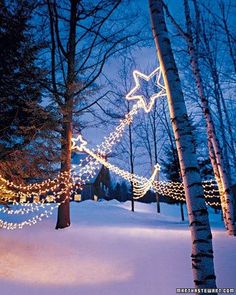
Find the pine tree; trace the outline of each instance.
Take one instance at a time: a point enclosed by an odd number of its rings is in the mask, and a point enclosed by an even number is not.
[[[180,175],[180,166],[179,166],[177,150],[176,148],[172,149],[169,145],[165,147],[165,155],[164,160],[161,160],[161,165],[163,173],[164,173],[168,180],[176,182],[178,182],[182,181]]]
[[[179,163],[178,158],[177,149],[171,145],[169,145],[165,147],[165,160],[162,160],[161,163],[162,170],[168,180],[175,182],[182,182],[181,172]],[[180,208],[181,220],[184,221],[184,210],[183,206],[185,202],[181,200],[182,201],[176,201],[176,203],[180,204]]]
[[[22,178],[36,177],[38,173],[45,174],[50,165],[50,160],[54,158],[52,150],[50,150],[53,136],[51,131],[55,129],[56,123],[56,117],[48,110],[42,106],[42,84],[44,72],[37,64],[37,56],[43,46],[41,43],[35,41],[32,36],[32,29],[30,22],[32,11],[32,4],[28,1],[0,1],[0,106],[0,172],[12,180],[16,180],[20,182]]]

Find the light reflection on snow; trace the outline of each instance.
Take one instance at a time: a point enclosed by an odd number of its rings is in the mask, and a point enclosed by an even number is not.
[[[174,206],[162,204],[162,213],[157,215],[155,205],[135,204],[136,212],[130,212],[130,203],[122,204],[115,202],[93,202],[71,203],[71,214],[72,226],[61,231],[55,231],[56,213],[52,218],[30,228],[25,228],[20,231],[10,231],[0,230],[1,237],[0,244],[0,270],[1,294],[8,295],[24,295],[28,294],[37,295],[89,295],[134,294],[139,295],[174,294],[176,286],[192,286],[191,256],[191,244],[190,233],[187,222],[180,222],[179,209]],[[217,279],[219,285],[234,285],[235,273],[231,270],[235,269],[235,240],[226,238],[219,215],[210,214],[215,223],[215,227],[213,231]]]
[[[124,267],[121,263],[114,261],[109,261],[101,257],[97,257],[88,251],[87,255],[83,248],[82,252],[78,248],[75,250],[71,244],[71,249],[64,246],[60,247],[56,246],[52,248],[39,249],[36,244],[28,243],[11,244],[11,240],[4,239],[1,243],[0,250],[0,259],[1,263],[0,272],[0,280],[9,281],[14,281],[14,283],[20,283],[38,285],[55,285],[59,286],[74,285],[83,285],[98,284],[114,282],[124,282],[129,280],[133,275],[131,270]]]

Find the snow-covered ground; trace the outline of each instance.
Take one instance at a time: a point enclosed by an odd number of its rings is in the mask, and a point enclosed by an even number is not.
[[[156,214],[156,205],[135,203],[136,212],[130,212],[130,202],[122,203],[116,201],[102,202],[85,201],[81,203],[71,203],[71,212],[72,226],[63,230],[54,230],[56,215],[33,226],[16,231],[7,231],[0,228],[0,294],[5,295],[102,295],[169,295],[176,294],[176,287],[193,287],[190,256],[191,252],[190,234],[188,228],[187,222],[180,222],[179,206],[161,204],[162,214]],[[219,214],[210,214],[211,219],[215,257],[215,265],[218,287],[236,288],[236,238],[228,237],[225,232]]]

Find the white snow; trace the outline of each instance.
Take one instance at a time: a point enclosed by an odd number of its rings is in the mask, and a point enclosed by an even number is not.
[[[190,235],[187,222],[180,222],[180,210],[178,206],[174,205],[161,204],[161,214],[156,214],[156,204],[149,204],[135,203],[136,212],[130,212],[130,202],[120,203],[116,201],[102,202],[85,201],[84,203],[71,203],[71,214],[72,226],[66,229],[56,231],[54,228],[56,220],[56,213],[49,219],[30,227],[15,231],[0,230],[0,294],[7,295],[107,295],[169,295],[176,294],[176,287],[193,287],[191,265],[191,246]],[[215,257],[215,265],[218,287],[236,288],[235,272],[236,266],[236,238],[228,237],[224,230],[220,215],[211,212],[210,216],[213,230],[213,238]]]

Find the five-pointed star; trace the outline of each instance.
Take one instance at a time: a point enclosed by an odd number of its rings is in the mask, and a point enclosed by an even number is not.
[[[160,171],[161,167],[157,162],[154,166],[154,170],[156,171]]]
[[[136,84],[134,88],[126,95],[126,99],[129,100],[139,100],[139,101],[141,105],[147,113],[151,110],[153,106],[156,99],[161,96],[166,96],[166,94],[165,87],[160,83],[161,75],[161,71],[160,67],[158,68],[157,68],[150,74],[148,76],[136,70],[133,72],[133,76]],[[149,99],[149,104],[145,99],[144,95],[140,94],[135,94],[140,88],[140,83],[139,79],[142,79],[148,82],[152,79],[156,74],[156,80],[155,85],[161,90],[158,92],[153,94]]]
[[[87,141],[85,141],[82,137],[82,135],[78,135],[77,138],[72,138],[72,147],[71,145],[72,150],[77,150],[82,152],[86,146],[87,145]]]

